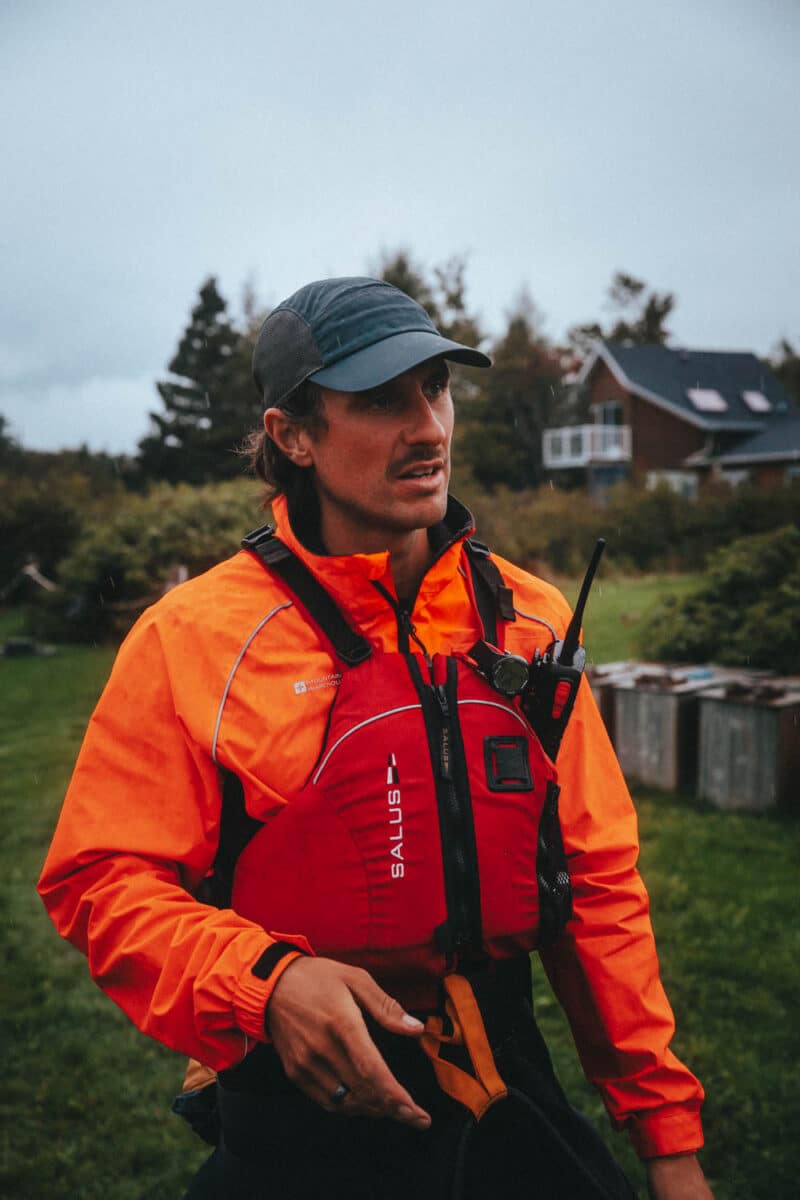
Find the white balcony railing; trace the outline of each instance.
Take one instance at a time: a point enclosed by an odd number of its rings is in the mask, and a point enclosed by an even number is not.
[[[578,426],[551,429],[543,431],[543,464],[546,469],[557,469],[583,467],[597,463],[617,463],[631,461],[631,430],[629,426],[613,425],[587,424]]]

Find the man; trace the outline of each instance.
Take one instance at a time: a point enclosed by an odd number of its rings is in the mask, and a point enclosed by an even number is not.
[[[484,354],[441,337],[422,308],[385,282],[354,278],[321,281],[303,288],[268,316],[255,348],[254,375],[265,403],[264,432],[251,442],[252,458],[273,499],[278,532],[262,531],[234,558],[172,592],[143,616],[125,643],[91,722],[40,883],[40,892],[60,932],[86,952],[93,977],[143,1031],[218,1071],[223,1140],[188,1192],[189,1197],[490,1195],[514,1185],[535,1195],[630,1196],[626,1183],[564,1103],[520,992],[528,986],[527,951],[536,944],[573,1028],[587,1075],[601,1090],[614,1124],[629,1129],[657,1200],[707,1200],[710,1194],[694,1153],[701,1144],[699,1083],[668,1051],[673,1019],[660,983],[643,887],[636,871],[636,818],[586,685],[581,686],[559,757],[560,831],[554,769],[520,712],[521,700],[488,685],[478,651],[532,661],[568,625],[568,606],[551,586],[470,547],[470,516],[448,493],[453,413],[447,361],[489,366]],[[571,878],[572,900],[543,943],[548,886],[537,882],[546,809],[554,846]],[[498,611],[487,612],[486,581]]]

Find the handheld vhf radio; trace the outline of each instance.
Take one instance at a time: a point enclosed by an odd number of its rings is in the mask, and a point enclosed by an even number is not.
[[[586,651],[578,642],[584,609],[598,565],[606,544],[605,539],[598,539],[583,581],[573,615],[563,640],[552,642],[542,654],[538,649],[530,663],[518,655],[501,652],[484,641],[477,642],[468,653],[495,689],[508,697],[519,696],[523,712],[549,757],[555,759],[576,698],[579,684],[586,662]]]
[[[555,761],[565,729],[573,708],[586,662],[586,650],[578,642],[586,602],[598,565],[606,544],[605,539],[598,539],[583,581],[573,615],[563,640],[551,643],[542,655],[537,649],[530,666],[528,687],[521,695],[520,701],[523,711],[549,757]]]

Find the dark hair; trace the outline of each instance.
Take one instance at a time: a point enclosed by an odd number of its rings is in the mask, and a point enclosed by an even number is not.
[[[268,508],[271,501],[281,494],[286,496],[291,516],[300,511],[307,512],[318,505],[311,468],[294,465],[262,427],[252,431],[244,441],[240,452],[247,459],[252,470],[266,485],[262,495],[261,508]],[[326,425],[322,410],[322,389],[314,382],[306,380],[290,393],[278,406],[290,419],[314,433],[324,430]]]

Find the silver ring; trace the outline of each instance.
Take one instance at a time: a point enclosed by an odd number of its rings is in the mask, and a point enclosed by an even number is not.
[[[347,1086],[342,1083],[340,1083],[330,1097],[331,1104],[338,1106],[343,1103],[350,1090]]]

